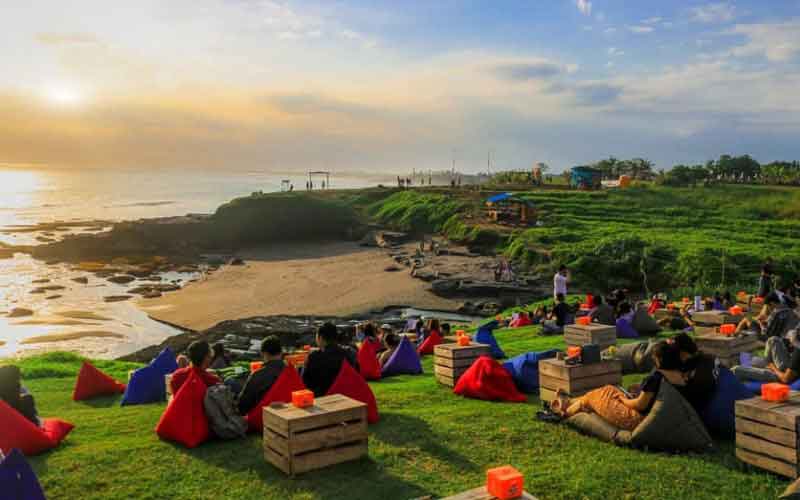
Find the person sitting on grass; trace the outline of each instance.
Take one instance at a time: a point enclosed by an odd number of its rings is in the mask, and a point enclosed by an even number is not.
[[[652,350],[655,369],[642,383],[638,394],[630,396],[617,386],[609,385],[591,391],[581,397],[570,399],[561,389],[557,393],[556,399],[551,402],[551,410],[565,419],[580,413],[594,413],[610,424],[623,430],[633,431],[644,419],[652,408],[661,384],[664,380],[679,386],[685,385],[685,376],[681,370],[682,366],[678,348],[674,345],[659,341]]]
[[[661,309],[665,307],[665,303],[658,294],[652,296],[650,303],[648,307],[648,311],[647,311],[650,316],[654,316],[657,309]]]
[[[207,341],[195,341],[190,344],[187,350],[190,366],[176,370],[172,375],[171,382],[172,394],[177,394],[179,390],[188,378],[192,371],[199,375],[207,387],[222,383],[222,380],[216,375],[208,371],[212,358],[211,348]]]
[[[770,294],[765,298],[763,308],[754,319],[744,318],[737,327],[736,333],[755,333],[763,340],[773,337],[783,337],[791,330],[797,327],[800,319],[796,313],[791,309],[782,304],[777,294]]]
[[[23,416],[34,424],[39,426],[40,424],[33,396],[21,385],[21,371],[16,365],[7,365],[5,366],[0,366],[0,399]]]
[[[537,325],[542,324],[543,321],[547,319],[548,311],[546,306],[538,306],[534,311],[532,315],[531,320],[533,325]]]
[[[687,333],[682,333],[667,340],[668,343],[672,344],[678,348],[680,359],[683,366],[682,370],[686,375],[686,385],[682,387],[676,386],[679,391],[699,413],[705,408],[714,396],[717,384],[716,375],[717,361],[713,356],[700,352],[694,340]]]
[[[335,380],[339,373],[342,362],[348,362],[358,372],[359,368],[355,353],[352,349],[341,346],[337,327],[330,322],[326,322],[317,330],[316,339],[319,350],[310,353],[307,358],[303,372],[303,381],[307,388],[313,392],[316,397],[324,396]]]
[[[272,335],[265,338],[261,344],[260,350],[263,363],[262,367],[249,375],[238,397],[238,410],[241,415],[245,415],[251,411],[261,400],[281,374],[285,366],[282,347],[278,337]]]
[[[689,309],[690,305],[688,304],[684,304],[679,311],[677,316],[673,315],[663,318],[657,322],[659,326],[666,330],[678,331],[682,331],[694,328],[694,322],[691,317]]]
[[[441,326],[441,334],[442,338],[446,337],[451,335],[451,325],[448,323],[442,323]]]
[[[571,313],[570,307],[566,304],[564,295],[560,293],[556,295],[556,303],[547,319],[542,324],[542,332],[545,334],[562,334],[564,327],[567,323],[568,318]]]
[[[383,341],[385,348],[380,354],[378,358],[379,363],[382,368],[385,364],[391,357],[400,343],[400,339],[398,335],[393,333],[389,333],[383,337]]]
[[[512,320],[509,325],[512,328],[518,328],[530,325],[532,324],[532,322],[528,315],[527,311],[520,311],[516,319]]]
[[[225,345],[220,342],[214,344],[213,349],[212,362],[211,360],[210,368],[216,370],[230,367],[232,364],[225,350]]]
[[[756,361],[752,364],[760,366],[734,366],[732,371],[739,381],[776,382],[790,384],[800,378],[800,344],[796,332],[791,334],[789,340],[779,337],[771,337],[767,339],[764,354],[766,358]]]
[[[589,315],[592,321],[600,324],[613,326],[615,323],[614,311],[612,307],[606,303],[605,303],[600,295],[595,295],[593,299],[595,306],[592,310]]]

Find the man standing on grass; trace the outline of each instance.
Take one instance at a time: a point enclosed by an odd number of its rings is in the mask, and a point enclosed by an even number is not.
[[[562,264],[559,268],[558,271],[554,276],[553,283],[554,289],[553,294],[554,298],[560,294],[566,297],[567,295],[567,291],[568,271],[566,266]]]

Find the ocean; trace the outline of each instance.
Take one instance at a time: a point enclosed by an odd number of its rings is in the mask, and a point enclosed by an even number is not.
[[[283,179],[289,180],[297,190],[305,189],[307,177],[302,173],[292,174],[253,170],[164,169],[160,170],[0,168],[0,241],[11,244],[37,244],[37,238],[55,237],[51,234],[7,232],[15,226],[58,221],[81,221],[98,219],[116,221],[197,213],[211,213],[220,205],[234,198],[258,191],[281,191]],[[133,285],[117,285],[63,264],[49,265],[18,252],[13,258],[0,259],[0,358],[50,350],[73,350],[92,357],[107,358],[117,357],[160,342],[178,330],[150,319],[136,307],[133,301],[106,303],[103,297],[123,293]],[[372,186],[392,179],[349,175],[331,177],[332,188],[354,188]],[[163,280],[183,285],[191,279],[202,279],[197,273],[168,273]],[[34,311],[34,315],[11,318],[6,314],[15,308],[25,308]],[[73,278],[88,277],[89,283],[77,283]],[[52,287],[38,294],[36,288]],[[315,179],[315,186],[319,187],[321,179]]]

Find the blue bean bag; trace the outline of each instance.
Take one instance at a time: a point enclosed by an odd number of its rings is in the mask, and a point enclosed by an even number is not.
[[[383,367],[381,374],[382,378],[389,376],[405,374],[417,375],[423,372],[419,356],[411,342],[404,336],[395,351]]]
[[[707,429],[713,434],[723,437],[733,437],[735,433],[735,401],[753,397],[753,393],[746,384],[742,384],[728,368],[719,365],[716,391],[712,399],[702,411],[700,415]]]
[[[539,376],[538,365],[540,360],[552,358],[556,356],[557,350],[551,350],[542,352],[530,352],[514,357],[502,365],[511,375],[518,389],[523,392],[528,393],[533,393],[537,391],[539,387]]]
[[[34,472],[22,453],[15,448],[0,464],[0,497],[4,500],[45,500],[44,493]]]
[[[616,321],[616,332],[618,338],[638,338],[639,336],[638,332],[634,329],[630,322],[622,318],[618,318]]]
[[[489,345],[491,354],[495,359],[501,359],[506,357],[505,353],[500,347],[492,332],[497,326],[497,322],[495,321],[481,327],[480,326],[473,339],[474,342]]]
[[[150,364],[135,371],[131,377],[121,401],[121,405],[147,404],[166,400],[166,393],[165,376],[177,369],[174,352],[169,348],[165,348]]]

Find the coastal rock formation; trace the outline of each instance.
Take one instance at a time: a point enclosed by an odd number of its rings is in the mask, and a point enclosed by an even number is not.
[[[31,309],[23,308],[19,307],[17,308],[13,308],[7,315],[7,317],[11,318],[24,317],[33,315],[35,313]]]
[[[72,278],[72,282],[73,281],[80,284],[88,284],[88,280],[89,281],[87,277],[75,277],[77,278]]]
[[[104,297],[104,301],[108,303],[117,302],[128,300],[133,297],[130,295],[111,295],[113,296],[108,296]]]
[[[137,279],[133,276],[129,275],[118,275],[107,278],[107,281],[117,284],[126,284],[131,282]]]

